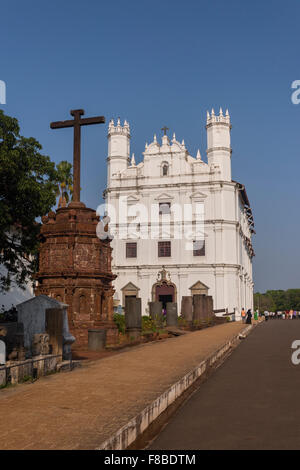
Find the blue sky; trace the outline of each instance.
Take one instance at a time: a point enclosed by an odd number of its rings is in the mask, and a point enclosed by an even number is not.
[[[299,286],[300,255],[299,242],[300,107],[291,103],[291,83],[300,78],[299,61],[300,30],[299,26],[300,4],[299,0],[270,0],[245,2],[238,0],[189,0],[115,1],[93,0],[53,0],[49,2],[17,0],[13,2],[2,2],[0,12],[0,78],[7,84],[7,104],[0,107],[7,113],[19,119],[23,135],[38,138],[45,152],[56,162],[66,159],[72,162],[72,131],[68,129],[52,131],[48,126],[51,121],[69,119],[69,109],[83,108],[88,116],[105,115],[107,119],[118,116],[129,121],[132,129],[132,150],[139,161],[145,144],[166,124],[178,139],[184,139],[191,154],[195,155],[197,148],[205,155],[206,137],[204,128],[207,109],[229,108],[232,120],[233,178],[245,184],[254,213],[257,234],[254,239],[256,256],[254,260],[255,290],[295,288]],[[91,207],[97,207],[106,183],[106,160],[107,152],[106,125],[85,127],[82,138],[82,200]]]

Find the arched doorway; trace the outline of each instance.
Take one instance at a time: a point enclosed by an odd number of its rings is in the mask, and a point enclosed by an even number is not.
[[[156,284],[155,287],[155,301],[161,301],[163,305],[163,309],[166,309],[166,304],[169,302],[175,302],[175,286],[172,284],[169,285],[164,283],[160,285]]]
[[[158,301],[163,303],[163,309],[166,309],[166,304],[170,302],[176,302],[177,293],[176,286],[171,280],[170,273],[166,271],[164,267],[158,274],[157,281],[158,282],[153,285],[152,290],[152,301]]]

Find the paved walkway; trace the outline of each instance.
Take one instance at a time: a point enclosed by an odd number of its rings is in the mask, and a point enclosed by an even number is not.
[[[32,384],[21,384],[12,389],[0,390],[0,449],[94,449],[153,401],[162,393],[205,358],[244,328],[241,323],[230,323],[155,343],[149,343],[95,362],[87,366],[69,373],[63,373],[45,377]]]
[[[180,409],[152,444],[151,449],[259,449],[300,449],[300,408],[299,404],[300,378],[300,367],[291,364],[291,345],[293,341],[300,338],[300,320],[272,320],[261,324],[249,336],[198,390]]]

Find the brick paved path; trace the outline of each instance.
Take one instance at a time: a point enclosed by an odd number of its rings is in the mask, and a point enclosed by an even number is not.
[[[94,449],[148,405],[170,386],[228,340],[245,327],[239,323],[232,323],[218,326],[156,343],[149,343],[98,361],[69,373],[63,373],[43,378],[32,384],[23,384],[11,389],[0,390],[0,449]]]
[[[296,449],[300,450],[300,409],[299,402],[300,380],[300,367],[291,364],[291,345],[293,341],[300,338],[300,320],[271,320],[258,326],[251,334],[209,378],[189,400],[180,409],[152,444],[150,449]]]

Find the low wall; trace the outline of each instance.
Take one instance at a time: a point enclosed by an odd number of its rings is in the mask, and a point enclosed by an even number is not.
[[[62,361],[62,355],[45,355],[43,356],[36,356],[30,359],[23,361],[8,361],[5,366],[0,366],[0,387],[3,387],[9,383],[14,384],[26,381],[30,378],[35,379],[57,371],[57,367]]]

